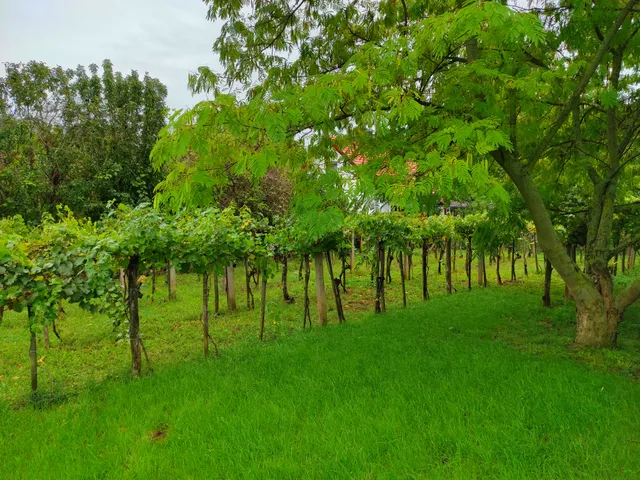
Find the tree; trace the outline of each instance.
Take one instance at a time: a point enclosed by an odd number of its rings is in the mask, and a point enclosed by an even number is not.
[[[315,157],[325,155],[334,147],[354,146],[351,156],[369,159],[348,167],[357,174],[360,191],[377,191],[399,208],[419,209],[421,199],[435,192],[449,198],[457,185],[471,185],[493,204],[509,202],[502,183],[505,172],[520,193],[536,228],[539,245],[567,285],[577,305],[577,344],[604,347],[615,346],[618,324],[625,309],[640,297],[640,278],[616,296],[607,266],[609,258],[638,240],[637,236],[612,249],[611,228],[614,205],[637,188],[638,134],[640,127],[640,103],[633,85],[637,82],[638,0],[567,4],[549,1],[541,8],[510,7],[503,2],[348,2],[290,1],[221,3],[208,0],[210,20],[223,20],[222,34],[213,46],[226,69],[222,76],[203,68],[189,80],[195,91],[213,91],[216,100],[200,104],[190,116],[197,128],[179,142],[190,144],[199,131],[225,131],[242,144],[236,164],[258,173],[280,158],[294,171],[305,165],[295,155],[279,156],[277,152],[295,151],[296,140],[304,136],[306,150]],[[578,268],[555,233],[553,222],[541,191],[554,185],[556,170],[561,170],[589,191],[587,244],[585,248],[586,273]],[[248,98],[241,101],[220,92],[223,87],[236,81],[247,86]]]
[[[113,256],[114,265],[125,269],[127,281],[127,291],[125,296],[129,326],[129,338],[132,360],[132,375],[137,376],[141,375],[142,365],[142,351],[146,352],[140,330],[140,319],[138,307],[139,299],[142,295],[141,288],[146,278],[142,273],[145,268],[156,268],[166,264],[168,258],[177,251],[175,231],[172,227],[172,219],[161,213],[150,208],[148,204],[142,204],[134,208],[120,205],[114,212],[110,212],[114,220],[110,222],[105,222],[105,228],[107,235],[103,248]]]
[[[117,286],[113,278],[113,267],[110,255],[103,247],[103,240],[92,222],[76,220],[69,211],[60,213],[57,219],[47,215],[41,229],[28,229],[19,217],[0,220],[0,309],[8,308],[19,312],[26,308],[28,313],[28,328],[30,335],[31,385],[33,393],[37,390],[37,350],[36,335],[41,326],[45,334],[45,346],[48,347],[47,334],[48,326],[53,325],[54,329],[58,311],[58,303],[63,300],[79,304],[82,308],[94,312],[100,310],[106,313],[113,313],[105,299],[120,299]]]
[[[96,65],[90,65],[87,70],[79,65],[76,69],[51,68],[43,63],[5,64],[6,76],[0,79],[0,215],[21,214],[26,220],[39,220],[42,212],[54,213],[57,204],[69,205],[76,214],[97,219],[105,210],[106,203],[111,200],[132,205],[151,200],[161,175],[152,168],[149,156],[158,132],[165,124],[166,104],[166,88],[162,83],[148,75],[141,79],[135,71],[126,76],[115,72],[110,61],[104,60],[101,75]]]

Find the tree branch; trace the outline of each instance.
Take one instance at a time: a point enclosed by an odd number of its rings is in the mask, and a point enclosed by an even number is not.
[[[635,302],[640,298],[640,278],[638,278],[624,291],[619,295],[616,301],[616,305],[619,310],[622,311],[631,305]]]
[[[640,244],[640,234],[635,236],[628,239],[621,243],[616,247],[610,250],[608,258],[612,258],[617,255],[621,253],[625,250],[630,247],[634,247]]]
[[[615,36],[624,21],[631,11],[640,1],[640,0],[630,0],[620,13],[614,24],[609,30],[574,91],[568,102],[566,103],[553,124],[533,153],[528,163],[529,168],[533,168],[538,161],[542,156],[560,128],[564,123],[571,112],[579,102],[581,96],[607,51],[608,51]]]
[[[531,63],[547,70],[549,69],[549,66],[525,49],[523,49],[524,55],[528,58]]]

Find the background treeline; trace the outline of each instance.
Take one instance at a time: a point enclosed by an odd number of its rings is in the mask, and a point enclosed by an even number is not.
[[[52,68],[42,63],[33,61],[26,64],[5,64],[6,76],[0,79],[0,217],[19,214],[29,221],[39,221],[43,212],[53,212],[58,204],[67,205],[81,217],[99,218],[109,200],[135,205],[152,199],[155,186],[161,180],[162,172],[154,171],[148,158],[158,132],[166,123],[166,87],[159,80],[146,75],[142,78],[134,71],[127,75],[115,71],[111,62],[105,59],[101,69],[94,63],[86,69],[80,65],[75,69]]]

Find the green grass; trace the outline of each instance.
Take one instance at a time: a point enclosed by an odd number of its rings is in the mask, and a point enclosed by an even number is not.
[[[570,342],[574,331],[571,305],[561,300],[561,283],[554,283],[555,309],[541,308],[540,276],[532,275],[523,283],[442,295],[442,277],[433,276],[433,301],[419,302],[419,279],[409,281],[409,309],[400,309],[397,277],[389,289],[390,313],[380,316],[369,315],[372,291],[363,270],[346,298],[348,323],[301,333],[300,298],[294,306],[282,305],[275,281],[270,292],[268,342],[257,342],[257,312],[238,311],[215,319],[214,332],[224,354],[218,359],[202,360],[198,318],[199,288],[196,276],[180,276],[179,302],[143,300],[143,330],[156,373],[130,380],[126,342],[116,343],[108,321],[70,309],[62,327],[65,342],[46,351],[44,363],[56,380],[54,403],[27,403],[27,339],[18,315],[7,315],[0,331],[1,387],[5,399],[0,404],[0,478],[542,478],[640,478],[640,386],[637,381],[640,362],[640,309],[629,310],[620,335],[621,349],[612,352],[576,351]],[[298,298],[300,285],[291,275],[292,290]],[[43,391],[47,389],[47,373],[41,373]]]

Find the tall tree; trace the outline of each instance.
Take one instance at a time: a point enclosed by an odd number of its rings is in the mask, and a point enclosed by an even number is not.
[[[0,215],[20,214],[29,220],[38,220],[42,212],[53,212],[57,204],[69,205],[77,214],[98,218],[109,200],[135,205],[153,198],[154,189],[161,175],[152,168],[149,156],[159,130],[165,125],[166,105],[166,88],[161,82],[147,75],[141,80],[135,70],[126,76],[114,72],[110,61],[104,60],[101,75],[96,65],[90,65],[87,70],[80,66],[75,69],[51,68],[43,63],[5,64],[6,74],[0,81]]]
[[[536,228],[539,245],[569,289],[577,307],[577,343],[605,348],[615,345],[618,324],[625,309],[640,297],[640,279],[616,296],[607,264],[610,256],[640,239],[633,235],[613,248],[611,228],[615,204],[638,192],[637,167],[639,160],[640,104],[636,88],[639,45],[638,22],[640,0],[597,2],[534,1],[528,8],[502,1],[360,2],[306,0],[226,3],[207,0],[209,19],[223,21],[222,33],[214,45],[226,70],[221,76],[203,67],[189,80],[194,90],[214,92],[215,100],[201,104],[186,117],[194,128],[180,135],[179,145],[195,146],[200,132],[223,131],[237,140],[236,163],[257,174],[281,160],[295,171],[306,164],[296,155],[280,155],[303,137],[307,153],[318,158],[334,148],[350,148],[348,168],[357,173],[359,191],[381,193],[390,202],[404,209],[419,209],[421,198],[434,192],[450,198],[458,185],[470,185],[488,201],[505,204],[509,198],[502,186],[505,173],[519,191]],[[586,273],[577,267],[557,235],[543,192],[553,188],[558,170],[588,191]],[[221,93],[223,87],[241,82],[250,92],[243,101]]]

